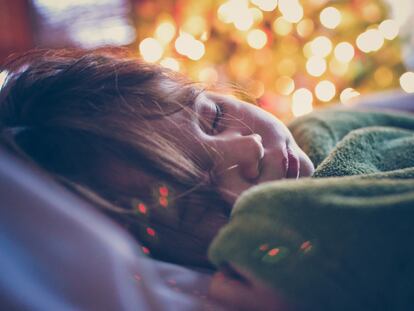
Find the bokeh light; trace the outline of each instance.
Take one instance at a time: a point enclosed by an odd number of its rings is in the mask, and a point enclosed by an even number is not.
[[[254,80],[252,81],[251,81],[247,87],[247,89],[251,95],[255,98],[259,98],[264,95],[265,89],[264,84],[262,81]]]
[[[312,92],[305,88],[300,88],[293,93],[292,100],[292,112],[294,116],[299,116],[307,114],[313,111],[313,97]]]
[[[354,48],[351,43],[345,42],[341,42],[337,44],[334,50],[334,54],[337,60],[341,61],[342,62],[350,62],[353,58],[355,54]]]
[[[399,30],[399,26],[397,22],[393,20],[389,19],[388,20],[384,20],[378,27],[379,30],[385,39],[389,40],[393,40],[394,39],[398,36]]]
[[[384,38],[381,33],[378,29],[369,29],[358,36],[356,42],[358,48],[362,51],[366,53],[376,51],[380,49],[384,43]]]
[[[192,60],[198,60],[203,56],[205,52],[205,48],[203,43],[200,41],[195,39],[192,35],[185,32],[181,32],[181,33],[178,37],[175,42],[175,47],[178,53],[187,57]]]
[[[198,15],[194,15],[192,16],[191,16],[186,20],[182,26],[182,30],[186,31],[194,36],[198,36],[202,34],[206,27],[206,22],[204,18]]]
[[[349,63],[345,62],[338,61],[336,58],[334,58],[330,60],[329,65],[329,69],[334,75],[339,76],[344,76],[347,72],[349,68]]]
[[[178,71],[180,70],[180,66],[179,62],[175,59],[170,57],[166,57],[160,61],[160,64],[164,67],[170,69],[174,71]]]
[[[280,76],[282,77],[278,78],[275,84],[276,90],[279,94],[284,95],[289,95],[294,91],[295,87],[295,83],[293,79],[288,76]]]
[[[400,78],[400,84],[403,90],[408,93],[414,93],[414,72],[407,72],[403,74],[402,74]]]
[[[360,94],[359,92],[352,88],[347,88],[343,90],[340,95],[340,100],[342,104],[347,104],[351,103],[353,99],[357,98]]]
[[[147,227],[146,230],[146,232],[149,236],[154,237],[156,233],[154,229],[150,227]]]
[[[301,5],[298,0],[279,0],[279,9],[285,19],[292,23],[297,23],[302,19],[304,15],[304,11],[302,6]]]
[[[313,33],[314,29],[314,24],[312,20],[308,18],[306,19],[304,19],[299,22],[296,27],[296,30],[299,36],[305,38],[309,36]]]
[[[187,55],[190,59],[195,61],[201,59],[205,52],[205,48],[204,44],[201,41],[195,40],[194,39],[193,44],[190,48]]]
[[[274,21],[273,26],[273,28],[274,32],[282,36],[284,36],[290,33],[293,27],[292,28],[292,24],[283,17],[279,17]]]
[[[318,99],[324,102],[328,102],[333,99],[336,94],[336,87],[331,81],[325,80],[318,83],[315,88],[315,94]]]
[[[310,41],[306,43],[303,47],[303,55],[307,58],[309,58],[313,56],[313,53],[311,48],[312,42],[313,41]]]
[[[374,23],[378,21],[378,20],[381,16],[381,11],[377,3],[372,2],[368,1],[365,1],[361,3],[360,9],[362,16],[363,19],[370,23]]]
[[[155,62],[159,60],[162,57],[163,53],[163,49],[161,45],[156,39],[152,38],[147,38],[143,40],[142,40],[139,46],[139,50],[144,60],[148,62]]]
[[[209,84],[214,84],[217,82],[218,78],[218,74],[216,70],[212,67],[205,67],[207,68],[203,68],[199,73],[199,77],[198,75],[199,81]]]
[[[317,56],[314,56],[309,58],[306,64],[306,69],[309,74],[315,77],[319,77],[320,76],[326,71],[327,67],[326,60],[322,58]]]
[[[261,10],[266,11],[270,11],[268,12],[275,10],[278,4],[278,0],[252,0],[252,3],[258,6]]]
[[[263,18],[263,14],[262,11],[256,8],[249,8],[249,10],[251,14],[253,17],[253,19],[255,23],[259,23],[262,22]]]
[[[157,27],[155,31],[155,38],[160,42],[164,44],[164,45],[169,43],[174,37],[176,32],[176,28],[174,24],[172,22],[166,21],[161,23],[157,26]]]
[[[342,16],[339,10],[333,7],[326,7],[321,11],[320,16],[320,20],[322,25],[329,29],[333,29],[337,27],[340,24]]]
[[[267,41],[267,37],[265,32],[261,30],[257,29],[254,29],[249,32],[247,36],[247,41],[249,45],[250,46],[255,49],[260,49],[262,48],[266,45]]]
[[[291,76],[292,76],[296,73],[297,69],[297,66],[294,60],[290,58],[283,58],[277,65],[276,69],[280,75]]]
[[[245,10],[240,11],[238,15],[234,17],[234,25],[238,30],[245,31],[251,28],[254,22],[254,17],[251,11],[246,8]]]
[[[217,15],[220,20],[224,23],[232,23],[233,20],[231,19],[233,18],[230,4],[228,3],[230,2],[225,2],[227,3],[224,3],[218,8]]]
[[[222,22],[227,23],[233,23],[242,16],[246,16],[246,11],[248,11],[248,1],[246,0],[229,0],[221,5],[218,9],[217,14],[218,12],[218,17]]]
[[[329,55],[332,50],[332,43],[330,39],[325,36],[319,36],[314,39],[311,43],[311,50],[313,55],[321,57],[325,57]]]
[[[398,40],[405,33],[398,18],[377,0],[362,0],[356,9],[355,2],[327,0],[225,0],[196,3],[186,0],[170,7],[162,2],[152,2],[152,7],[158,15],[151,16],[156,21],[152,27],[147,14],[138,19],[138,24],[143,26],[138,35],[139,50],[144,59],[183,73],[202,83],[222,85],[235,84],[250,93],[251,97],[257,99],[258,104],[284,121],[289,121],[293,116],[305,114],[320,106],[327,106],[336,101],[349,103],[361,93],[366,94],[396,87],[410,92],[410,74],[403,74],[410,70],[405,66],[411,64],[405,55],[406,49],[402,48],[403,40]]]

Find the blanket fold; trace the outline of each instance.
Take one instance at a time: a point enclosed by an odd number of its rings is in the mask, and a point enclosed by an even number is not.
[[[317,166],[313,178],[304,178],[296,181],[282,180],[263,184],[250,189],[239,198],[232,212],[230,222],[223,228],[210,246],[209,255],[212,262],[218,266],[233,262],[251,271],[258,277],[283,293],[302,310],[414,310],[414,279],[406,277],[414,275],[414,170],[414,117],[385,113],[329,111],[309,116],[291,126],[293,134]],[[311,136],[305,129],[309,125]]]

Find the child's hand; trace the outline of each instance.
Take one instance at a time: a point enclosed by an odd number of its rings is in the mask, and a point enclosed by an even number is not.
[[[210,296],[231,310],[246,311],[292,311],[292,308],[287,305],[286,301],[277,290],[269,287],[246,270],[231,264],[230,267],[216,273],[213,277],[210,287]]]

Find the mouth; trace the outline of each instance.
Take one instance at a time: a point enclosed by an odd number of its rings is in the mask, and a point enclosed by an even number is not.
[[[288,168],[287,169],[286,174],[286,178],[290,178],[297,179],[299,174],[299,161],[292,150],[287,146],[286,148],[288,156],[287,163]]]

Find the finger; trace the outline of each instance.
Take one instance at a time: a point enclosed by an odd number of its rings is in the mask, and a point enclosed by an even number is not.
[[[228,265],[230,269],[242,279],[244,279],[246,283],[250,284],[252,287],[267,288],[269,287],[262,281],[258,278],[252,273],[250,271],[243,267],[233,263],[232,263]]]
[[[266,287],[266,289],[253,287],[243,281],[236,280],[218,272],[213,278],[210,287],[210,293],[211,297],[232,310],[247,311],[286,311],[285,304],[282,300],[279,300],[280,295],[272,289]]]
[[[245,285],[239,281],[230,278],[223,274],[224,273],[218,272],[212,279],[209,292],[211,297],[232,310],[242,310],[240,311],[249,310],[260,310],[252,306],[250,288]]]
[[[244,267],[232,262],[226,265],[226,271],[231,271],[230,276],[239,280],[246,285],[246,288],[250,288],[250,292],[254,292],[263,297],[264,301],[274,304],[275,309],[264,309],[267,310],[283,310],[285,311],[294,309],[293,304],[288,303],[282,292],[268,285],[263,281],[257,277],[250,271]]]

